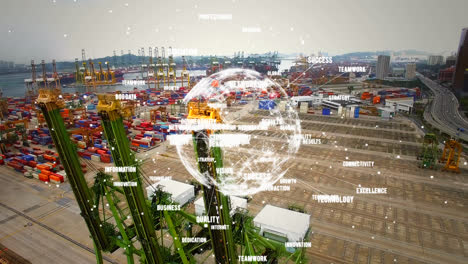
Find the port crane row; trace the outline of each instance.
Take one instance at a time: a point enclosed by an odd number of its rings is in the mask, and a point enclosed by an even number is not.
[[[89,187],[82,172],[75,145],[72,145],[60,112],[64,104],[57,82],[54,86],[48,86],[45,81],[40,88],[36,102],[42,113],[47,124],[80,209],[93,241],[97,264],[103,263],[102,251],[111,253],[121,248],[127,257],[127,263],[135,263],[135,258],[139,258],[141,263],[151,264],[174,263],[197,263],[196,254],[208,250],[213,251],[205,257],[214,256],[217,263],[238,263],[238,255],[249,256],[267,255],[270,263],[280,259],[292,260],[296,263],[305,263],[304,248],[296,250],[293,254],[287,251],[284,244],[261,236],[258,229],[253,224],[253,218],[246,212],[237,212],[231,217],[229,213],[230,209],[229,197],[224,195],[214,186],[202,188],[207,215],[219,216],[220,223],[228,226],[227,230],[212,230],[209,224],[198,223],[195,216],[186,212],[183,207],[180,211],[158,211],[157,205],[175,204],[168,195],[157,188],[151,200],[146,200],[142,186],[146,181],[138,161],[130,148],[122,121],[132,113],[132,108],[124,106],[110,94],[98,94],[98,109],[104,134],[109,143],[115,166],[122,167],[136,167],[136,172],[118,172],[118,180],[122,182],[135,182],[137,186],[121,187],[113,186],[113,177],[101,171],[96,174],[93,185]],[[216,168],[222,167],[222,153],[220,147],[209,147],[204,139],[209,134],[220,131],[193,131],[193,140],[197,157],[212,157],[216,162],[198,162],[199,171],[208,173],[215,179],[222,176],[216,175]],[[205,105],[189,104],[189,118],[219,118],[219,113]],[[207,242],[199,244],[193,243],[182,243],[182,237],[193,237],[207,237]],[[172,239],[172,246],[165,244],[163,231],[166,227]]]

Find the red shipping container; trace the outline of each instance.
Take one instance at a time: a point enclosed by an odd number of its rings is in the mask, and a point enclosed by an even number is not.
[[[29,161],[27,165],[34,168],[35,166],[36,168],[37,162],[33,161]]]
[[[49,176],[41,173],[42,174],[37,175],[39,176],[39,180],[43,181],[44,182],[48,182],[49,180]]]
[[[101,162],[108,163],[110,163],[111,159],[110,160],[110,155],[101,155]]]
[[[53,174],[49,175],[50,182],[51,180],[52,182],[52,180],[56,182],[64,182],[63,176],[58,174]]]
[[[40,170],[42,174],[46,175],[50,175],[51,173],[52,172],[46,169],[42,169]]]

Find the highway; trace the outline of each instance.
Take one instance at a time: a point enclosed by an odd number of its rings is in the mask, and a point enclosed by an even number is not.
[[[417,76],[427,87],[431,89],[434,94],[434,99],[425,111],[424,118],[432,125],[442,131],[452,136],[457,136],[457,129],[461,128],[465,130],[459,133],[459,137],[468,142],[468,122],[463,118],[458,110],[459,106],[458,100],[453,93],[446,88],[441,86],[435,82],[418,73]]]

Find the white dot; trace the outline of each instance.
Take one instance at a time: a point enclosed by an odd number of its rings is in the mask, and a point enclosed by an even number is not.
[[[66,34],[62,35],[66,38],[69,36]]]
[[[374,239],[376,237],[373,236],[370,238]]]
[[[379,171],[376,173],[380,175],[382,173]]]
[[[449,202],[446,201],[443,203],[447,204]]]
[[[352,226],[353,230],[355,227],[353,224]]]
[[[432,175],[429,177],[432,179],[435,177]]]
[[[110,10],[107,12],[111,13],[114,11]]]

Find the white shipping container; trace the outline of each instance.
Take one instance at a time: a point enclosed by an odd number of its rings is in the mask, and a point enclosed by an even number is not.
[[[96,161],[100,161],[100,157],[95,155],[91,155],[91,160]]]
[[[238,208],[247,209],[247,201],[246,199],[234,196],[229,196],[231,209],[230,214],[231,216],[235,213]],[[201,197],[195,201],[195,214],[198,215],[202,215],[206,213],[205,211],[205,207],[203,199],[203,197]]]
[[[32,173],[33,178],[38,179],[39,179],[39,176],[38,175],[40,174],[36,173]]]
[[[300,105],[300,113],[307,113],[308,111],[308,102],[301,102]]]
[[[65,182],[67,178],[67,175],[65,171],[64,170],[60,170],[62,171],[57,172],[57,174],[62,175],[64,179]]]
[[[141,124],[141,120],[135,119],[132,124],[134,125],[132,126],[139,126]]]
[[[284,237],[290,242],[295,242],[302,241],[306,234],[309,228],[310,222],[310,215],[270,205],[266,205],[257,215],[254,219],[254,225],[260,228],[260,234],[265,236],[265,232],[273,234]]]
[[[171,194],[171,199],[176,202],[182,206],[195,197],[194,186],[189,184],[187,184],[177,181],[166,179],[164,179],[146,188],[148,200],[152,198],[151,197],[155,192],[159,185],[164,192]]]

